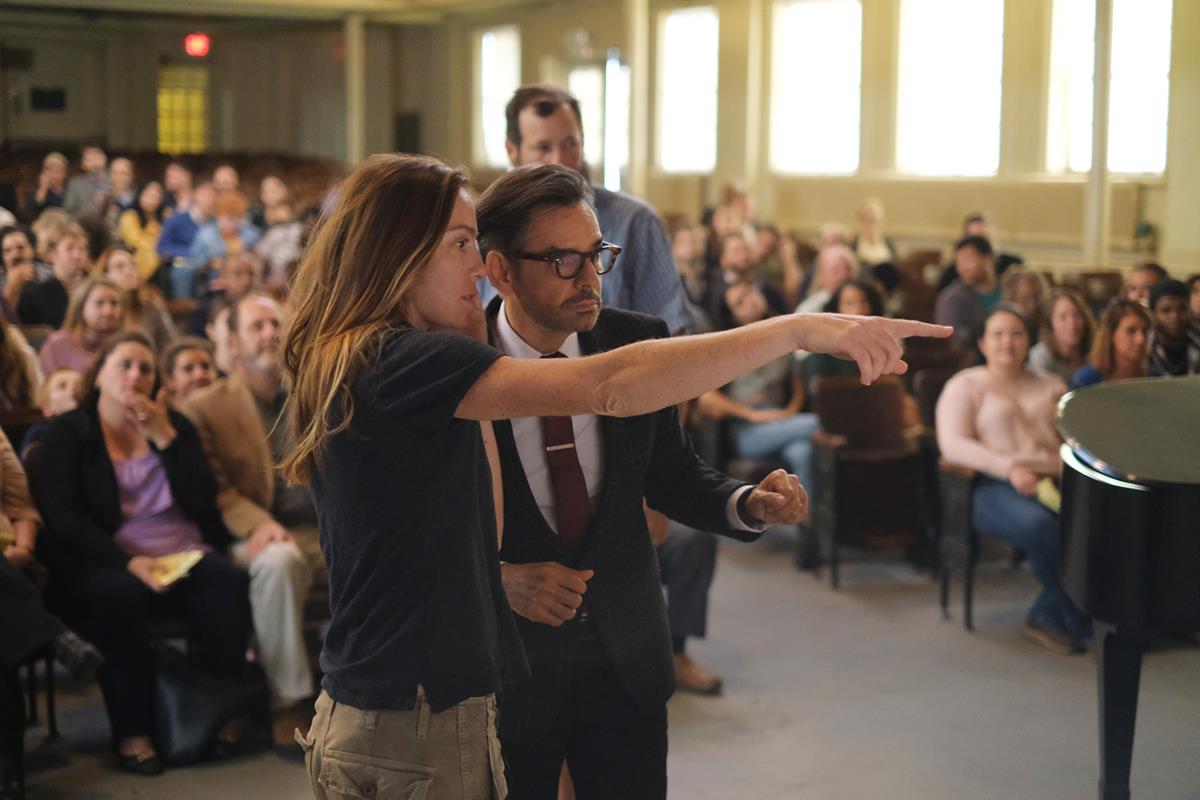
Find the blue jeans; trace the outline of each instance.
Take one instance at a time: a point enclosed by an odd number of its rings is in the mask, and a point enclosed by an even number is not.
[[[748,424],[735,433],[735,447],[739,457],[754,458],[777,455],[784,460],[806,490],[811,490],[811,456],[812,452],[811,435],[818,427],[818,415],[811,413],[799,413],[789,418],[772,422]]]
[[[1035,499],[1021,495],[1006,481],[980,476],[973,490],[972,505],[972,525],[981,533],[1002,539],[1023,550],[1027,554],[1032,572],[1043,588],[1028,614],[1029,620],[1043,624],[1049,623],[1060,627],[1076,640],[1086,640],[1091,634],[1091,620],[1075,606],[1062,589],[1058,573],[1059,517]]]

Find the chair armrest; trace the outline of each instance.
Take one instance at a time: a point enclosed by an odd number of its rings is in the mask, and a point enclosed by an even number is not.
[[[977,475],[977,471],[968,467],[952,463],[944,459],[939,459],[938,466],[941,471],[964,479],[968,481],[973,481]]]

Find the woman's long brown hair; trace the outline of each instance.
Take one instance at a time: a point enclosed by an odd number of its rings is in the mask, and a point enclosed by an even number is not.
[[[295,433],[295,447],[281,465],[284,477],[293,484],[307,481],[320,464],[323,450],[329,438],[350,426],[354,410],[349,384],[386,333],[406,327],[405,303],[448,225],[458,192],[468,183],[465,174],[430,157],[390,154],[371,156],[341,183],[335,210],[318,224],[295,276],[291,292],[294,314],[284,345],[283,360],[289,387],[286,415]]]
[[[1113,337],[1122,320],[1129,315],[1139,316],[1148,326],[1152,328],[1152,320],[1148,311],[1138,302],[1122,297],[1117,297],[1110,301],[1102,313],[1096,327],[1089,360],[1107,380],[1115,370],[1116,364],[1113,348]]]

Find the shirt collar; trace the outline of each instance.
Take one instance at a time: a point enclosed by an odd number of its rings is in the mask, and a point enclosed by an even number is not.
[[[517,333],[508,320],[506,312],[506,304],[502,302],[497,314],[496,335],[501,350],[509,356],[517,358],[541,358],[544,354],[530,345]],[[571,358],[576,358],[582,355],[577,333],[572,332],[558,351]]]

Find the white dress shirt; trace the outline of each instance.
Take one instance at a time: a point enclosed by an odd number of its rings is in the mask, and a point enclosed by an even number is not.
[[[549,527],[557,533],[553,488],[545,453],[545,445],[540,418],[536,417],[511,418],[511,426],[517,449],[532,494]],[[601,422],[596,415],[587,414],[572,417],[575,446],[593,512],[602,489],[604,464]],[[510,357],[535,359],[545,355],[524,341],[507,320],[506,306],[502,303],[497,316],[496,332],[499,349]],[[577,334],[573,332],[557,350],[570,359],[582,356]]]
[[[545,446],[540,417],[522,417],[509,420],[525,477],[536,502],[549,527],[557,533],[553,488],[545,455]],[[586,414],[571,417],[576,450],[594,514],[603,485],[604,454],[600,419],[596,415]],[[511,326],[506,313],[506,305],[502,302],[497,316],[496,335],[498,348],[508,356],[516,358],[542,358],[544,354],[527,343]],[[737,504],[742,495],[754,487],[744,485],[730,495],[726,505],[726,520],[730,527],[738,530],[761,532],[766,526],[745,524],[737,511]],[[569,358],[582,357],[577,333],[572,333],[557,351]]]

